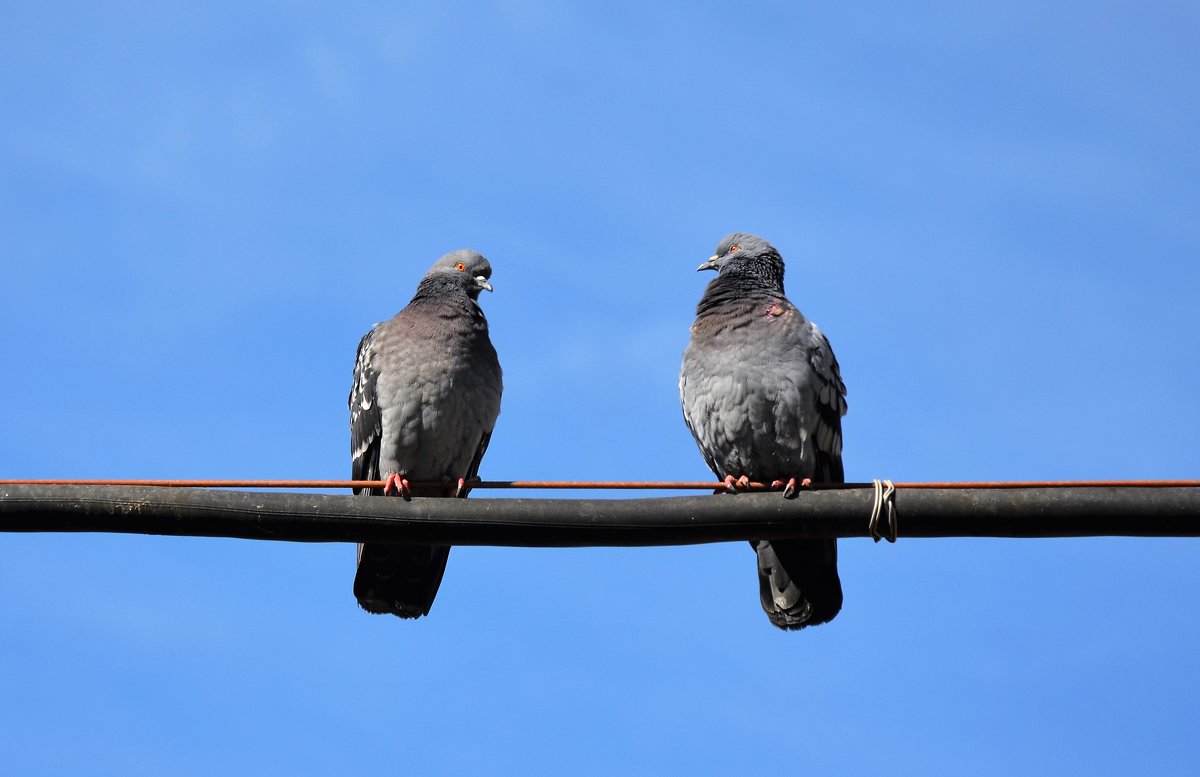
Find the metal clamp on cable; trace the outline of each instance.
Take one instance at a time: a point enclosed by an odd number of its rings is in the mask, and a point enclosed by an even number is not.
[[[896,513],[894,500],[895,488],[891,480],[873,479],[874,499],[872,512],[868,524],[869,533],[875,542],[885,539],[893,544],[898,538],[898,517]],[[880,533],[880,519],[883,513],[886,504],[887,520],[886,533]]]

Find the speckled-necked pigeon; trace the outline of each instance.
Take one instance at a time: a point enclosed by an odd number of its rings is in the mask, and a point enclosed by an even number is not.
[[[490,262],[474,251],[458,250],[441,257],[422,279],[411,302],[394,317],[373,327],[360,341],[349,401],[353,479],[386,481],[386,488],[370,490],[371,495],[397,493],[403,496],[465,496],[465,481],[475,477],[499,413],[502,388],[501,368],[489,337],[487,322],[477,302],[481,290],[492,290]],[[354,592],[359,604],[369,612],[416,618],[427,614],[439,589],[450,547],[372,543],[359,546]],[[443,487],[410,487],[410,481],[444,483]]]
[[[680,393],[685,420],[710,468],[732,488],[748,480],[785,486],[785,496],[795,491],[796,481],[843,482],[841,419],[847,408],[839,367],[826,336],[783,295],[784,264],[780,255],[768,242],[749,234],[734,233],[721,240],[715,255],[697,269],[718,271],[700,300],[689,344],[684,353],[680,381]],[[836,539],[752,542],[757,552],[761,603],[772,623],[782,629],[798,629],[831,621],[842,607],[842,592],[836,564]]]

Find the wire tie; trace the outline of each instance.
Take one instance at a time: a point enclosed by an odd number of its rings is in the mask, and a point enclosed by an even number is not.
[[[869,534],[876,543],[885,538],[890,544],[896,542],[898,535],[898,518],[896,513],[894,499],[895,487],[892,481],[887,480],[873,479],[874,497],[873,508],[868,524]],[[887,528],[886,533],[880,532],[880,519],[883,513],[885,504],[887,515]]]

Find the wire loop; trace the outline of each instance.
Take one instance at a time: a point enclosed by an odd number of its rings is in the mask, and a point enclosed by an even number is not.
[[[872,512],[868,522],[869,534],[876,543],[885,538],[890,543],[895,543],[898,537],[898,517],[896,513],[894,499],[895,487],[892,481],[876,479],[872,481],[874,490],[874,498]],[[887,517],[886,534],[880,531],[880,519],[886,505]]]

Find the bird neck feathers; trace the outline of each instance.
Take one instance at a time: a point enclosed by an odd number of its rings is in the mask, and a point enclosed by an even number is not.
[[[407,316],[416,316],[417,320],[438,321],[438,332],[470,332],[486,337],[488,332],[486,317],[476,299],[454,278],[425,277],[421,282],[414,296],[405,309]]]
[[[420,282],[411,302],[415,303],[420,301],[429,300],[444,302],[462,301],[471,305],[477,305],[476,301],[479,293],[477,289],[472,293],[459,277],[446,274],[425,276]]]
[[[697,317],[702,318],[716,310],[724,314],[732,307],[740,307],[756,304],[764,299],[785,299],[782,283],[782,267],[779,267],[778,275],[768,272],[726,271],[710,282],[697,307]]]

